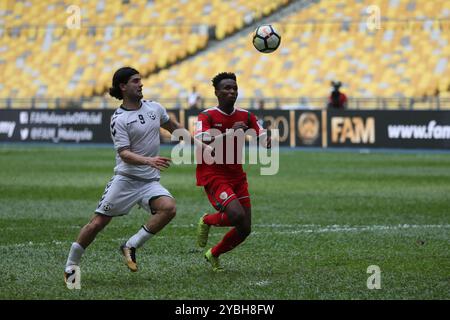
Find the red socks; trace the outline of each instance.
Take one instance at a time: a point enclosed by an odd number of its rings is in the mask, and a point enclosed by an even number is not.
[[[238,245],[244,240],[238,233],[235,227],[225,234],[225,235],[221,242],[220,242],[210,250],[213,256],[217,257],[221,254],[222,254],[231,250]]]
[[[204,223],[208,225],[211,225],[220,227],[231,226],[231,224],[226,214],[222,212],[216,212],[218,213],[210,214],[206,215],[203,219]]]
[[[226,233],[222,240],[215,246],[211,249],[212,255],[216,257],[222,254],[231,250],[246,239],[240,236],[237,231],[236,228],[232,228],[228,233]],[[221,212],[216,212],[218,213],[209,214],[204,217],[203,220],[205,224],[220,227],[232,226],[231,222],[229,221],[228,217],[225,213]]]

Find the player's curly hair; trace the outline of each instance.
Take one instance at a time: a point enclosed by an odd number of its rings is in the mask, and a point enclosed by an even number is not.
[[[218,89],[218,86],[221,81],[225,79],[231,79],[235,81],[236,81],[236,76],[234,73],[228,72],[222,72],[218,74],[211,80],[215,89]]]
[[[120,84],[123,83],[127,83],[131,76],[132,76],[139,73],[136,69],[129,67],[123,67],[119,69],[114,73],[114,74],[112,82],[112,86],[109,90],[109,94],[119,100],[123,100],[123,96],[122,93],[120,89]]]

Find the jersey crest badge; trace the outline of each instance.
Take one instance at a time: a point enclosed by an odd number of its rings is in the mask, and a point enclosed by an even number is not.
[[[156,114],[152,111],[151,111],[147,113],[151,120],[155,120],[156,118]]]
[[[225,192],[222,192],[219,196],[221,200],[225,200],[228,196],[229,195]]]

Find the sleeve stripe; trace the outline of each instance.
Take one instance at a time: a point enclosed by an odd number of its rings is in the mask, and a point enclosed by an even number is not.
[[[117,152],[120,153],[122,151],[127,150],[125,149],[130,149],[130,146],[124,146],[119,148],[118,148]]]

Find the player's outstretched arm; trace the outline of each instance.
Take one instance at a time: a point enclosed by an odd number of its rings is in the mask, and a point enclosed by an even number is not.
[[[125,149],[119,152],[119,156],[121,157],[124,162],[135,165],[148,165],[159,170],[164,170],[170,166],[171,159],[166,157],[159,156],[153,157],[147,157],[137,154],[133,152],[128,149]]]
[[[160,126],[162,127],[162,128],[168,131],[172,134],[175,130],[180,129],[186,130],[186,134],[189,135],[191,144],[193,144],[203,149],[211,148],[200,139],[194,137],[190,134],[188,130],[183,127],[176,121],[172,119],[168,119],[170,120]]]
[[[168,121],[161,125],[162,128],[168,131],[172,134],[176,129],[183,129],[183,127],[175,120],[171,118]]]

